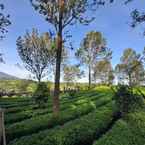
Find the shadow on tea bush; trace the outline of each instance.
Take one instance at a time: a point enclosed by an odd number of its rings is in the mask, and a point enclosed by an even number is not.
[[[125,85],[119,85],[116,90],[114,94],[114,99],[116,103],[116,108],[118,112],[119,112],[122,117],[131,112],[133,112],[139,108],[144,106],[143,102],[143,98],[137,94],[136,95],[133,91],[133,88],[130,87]]]
[[[40,82],[38,85],[36,90],[33,95],[33,99],[34,101],[38,106],[39,107],[43,108],[45,103],[48,101],[49,91],[49,90],[46,83],[44,82]]]

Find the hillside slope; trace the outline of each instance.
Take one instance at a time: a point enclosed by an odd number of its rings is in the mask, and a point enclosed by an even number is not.
[[[0,80],[17,80],[20,79],[16,77],[3,72],[0,72]]]

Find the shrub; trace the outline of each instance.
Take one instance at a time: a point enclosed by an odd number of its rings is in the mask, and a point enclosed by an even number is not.
[[[25,112],[17,112],[19,113],[14,113],[10,114],[10,113],[5,115],[5,122],[6,124],[11,123],[18,122],[31,117],[33,115],[31,113]]]
[[[36,91],[34,92],[33,97],[35,103],[39,105],[38,106],[43,108],[45,103],[48,101],[49,91],[45,82],[40,82],[37,87]]]
[[[115,91],[114,98],[116,102],[116,107],[117,111],[122,115],[120,116],[125,116],[127,113],[132,112],[139,108],[139,107],[143,106],[143,102],[142,97],[141,97],[136,94],[134,94],[132,88],[131,88],[128,86],[123,85],[119,85],[116,92]]]
[[[101,138],[92,145],[132,145],[135,144],[133,145],[137,145],[132,142],[132,144],[131,144],[130,140],[129,142],[131,135],[132,137],[132,134],[127,125],[127,123],[122,120],[120,120],[116,122],[112,129],[108,132]]]
[[[131,113],[124,119],[126,120],[121,119],[115,123],[115,124],[112,129],[108,132],[101,138],[92,145],[144,145],[145,143],[145,112],[141,111],[143,112],[139,112]]]
[[[11,142],[9,145],[79,145],[81,144],[86,145],[92,143],[92,142],[94,139],[94,137],[102,132],[102,130],[106,129],[112,120],[113,118],[112,119],[113,114],[112,107],[108,106],[104,107],[102,107],[102,108],[78,119],[71,121],[67,123],[62,126],[59,126],[55,128],[50,130],[46,130],[42,132],[37,133],[30,136],[26,136],[19,139],[17,139]]]
[[[43,115],[47,113],[51,113],[52,111],[52,103],[50,102],[49,101],[47,106],[46,104],[46,108],[38,108],[33,106],[35,105],[32,105],[26,108],[20,106],[22,105],[19,104],[20,107],[17,107],[6,110],[8,111],[5,116],[5,123],[10,124],[17,122],[22,121],[25,119],[30,119],[28,118],[34,117],[39,115]],[[89,93],[87,94],[83,93],[79,93],[81,94],[76,94],[78,95],[74,98],[70,100],[68,97],[64,96],[61,99],[61,111],[66,109],[68,108],[73,104],[78,105],[82,105],[80,104],[85,103],[91,100],[95,100],[94,101],[99,98],[104,99],[107,101],[108,101],[107,98],[107,96],[103,97],[104,95],[105,94],[96,95],[96,93]],[[111,98],[109,97],[108,97],[109,100]],[[100,102],[101,101],[97,102],[100,103]]]
[[[6,129],[7,140],[11,140],[15,138],[21,137],[22,136],[27,135],[38,132],[38,131],[43,130],[47,128],[51,128],[57,125],[63,124],[66,122],[79,117],[83,115],[87,114],[95,109],[94,105],[95,107],[99,106],[106,105],[111,99],[106,98],[108,99],[101,98],[96,101],[95,100],[92,105],[92,102],[88,102],[81,104],[78,106],[73,106],[69,109],[62,111],[60,115],[59,119],[55,120],[54,119],[52,116],[52,114],[48,114],[36,117],[30,118],[32,119],[25,120],[19,123],[19,122],[9,126]]]
[[[14,107],[6,109],[6,113],[8,114],[22,112],[20,111],[28,110],[32,108],[32,105],[23,106],[19,105],[19,107],[17,106],[18,107]]]
[[[6,114],[5,119],[5,123],[7,123],[8,124],[17,122],[22,121],[25,119],[30,119],[28,118],[34,117],[39,115],[43,115],[47,113],[51,113],[52,111],[52,106],[51,102],[48,102],[48,105],[46,105],[46,108],[39,108],[38,110],[37,105],[35,108],[34,105],[30,106],[27,108],[22,107],[18,107],[14,108],[14,111],[11,107],[11,110],[7,110],[9,113]],[[68,97],[63,97],[61,100],[61,111],[66,109],[70,107],[72,105],[70,104],[81,105],[83,103],[85,103],[89,101],[90,100],[94,100],[94,101],[99,98],[102,97],[101,99],[104,99],[107,101],[107,96],[104,98],[103,95],[104,94],[97,95],[93,93],[92,95],[92,93],[88,95],[84,94],[80,94],[84,96],[78,96],[70,100]],[[109,97],[108,97],[109,100],[111,98]],[[100,102],[99,100],[98,104]]]
[[[67,93],[69,94],[69,98],[72,99],[74,98],[76,94],[76,90],[71,90]]]

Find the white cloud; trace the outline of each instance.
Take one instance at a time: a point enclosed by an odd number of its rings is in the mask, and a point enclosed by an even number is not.
[[[17,77],[20,78],[24,79],[27,78],[30,73],[24,68],[20,68],[15,65],[11,64],[6,64],[8,63],[4,64],[0,64],[0,71],[6,73]]]

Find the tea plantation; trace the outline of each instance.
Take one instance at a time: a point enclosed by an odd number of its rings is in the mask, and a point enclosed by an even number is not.
[[[6,139],[8,145],[145,145],[145,108],[141,108],[132,113],[128,113],[123,119],[116,113],[115,101],[114,103],[113,93],[109,87],[98,87],[90,90],[83,90],[76,93],[72,96],[70,96],[66,93],[62,93],[60,103],[61,101],[61,109],[58,119],[54,118],[52,111],[52,99],[53,98],[49,97],[48,101],[43,108],[39,108],[33,101],[30,97],[22,97],[0,98],[0,106],[5,108],[5,117]]]

